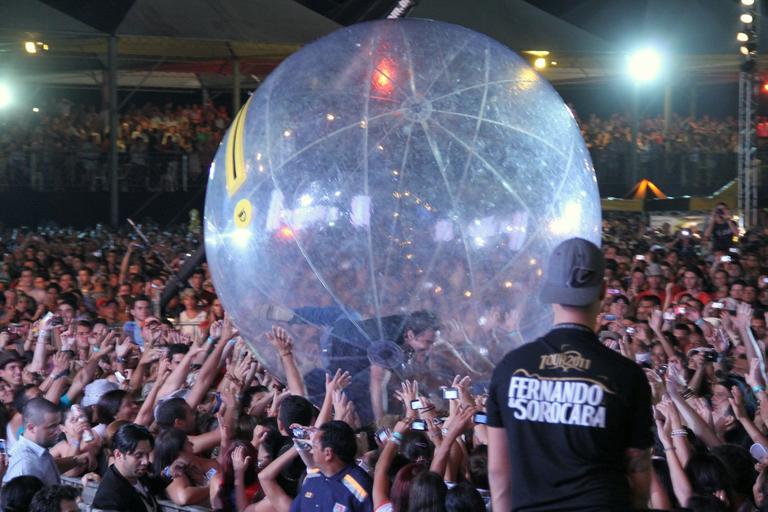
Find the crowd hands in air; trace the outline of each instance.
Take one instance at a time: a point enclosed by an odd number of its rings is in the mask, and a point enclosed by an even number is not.
[[[7,510],[64,510],[78,499],[78,491],[61,483],[60,475],[79,478],[84,485],[98,486],[92,506],[104,510],[150,509],[156,498],[219,510],[275,511],[306,510],[311,499],[329,511],[339,502],[348,510],[425,511],[491,510],[484,389],[471,382],[477,376],[459,375],[432,390],[412,379],[398,383],[388,413],[371,424],[361,424],[354,402],[344,393],[354,376],[342,370],[325,373],[325,392],[319,403],[311,403],[299,366],[303,355],[289,332],[277,325],[264,334],[279,365],[280,376],[271,373],[222,309],[204,264],[169,304],[169,314],[161,317],[156,307],[166,281],[158,259],[162,254],[176,270],[185,256],[152,252],[138,250],[125,233],[84,234],[114,238],[114,249],[100,253],[77,247],[77,232],[43,238],[21,230],[3,237],[5,254],[0,283],[5,289],[0,326],[0,437],[4,437],[6,453],[0,453],[0,506]],[[656,441],[648,507],[657,509],[728,510],[763,510],[768,486],[768,401],[764,368],[768,298],[768,245],[762,232],[755,231],[723,241],[725,229],[734,229],[719,211],[707,220],[715,229],[650,229],[637,219],[619,218],[604,222],[604,252],[607,261],[605,301],[594,327],[602,343],[643,367],[652,391]],[[158,239],[177,240],[176,250],[192,249],[191,238],[175,233],[153,235]]]

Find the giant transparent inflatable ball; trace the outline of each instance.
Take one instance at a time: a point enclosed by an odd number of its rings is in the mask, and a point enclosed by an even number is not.
[[[552,307],[539,302],[538,293],[550,251],[563,239],[578,236],[600,244],[600,204],[593,166],[573,115],[552,87],[517,54],[493,39],[459,26],[427,20],[406,19],[370,22],[343,28],[299,50],[277,67],[252,96],[232,123],[211,166],[205,208],[205,245],[215,288],[242,335],[271,371],[283,375],[278,355],[264,334],[273,325],[283,325],[295,339],[293,352],[314,396],[322,396],[324,369],[349,369],[358,385],[357,400],[367,400],[371,363],[391,371],[390,389],[406,378],[418,378],[423,389],[438,390],[458,374],[471,376],[475,383],[487,382],[494,366],[506,352],[549,330]],[[401,411],[390,395],[389,410]]]

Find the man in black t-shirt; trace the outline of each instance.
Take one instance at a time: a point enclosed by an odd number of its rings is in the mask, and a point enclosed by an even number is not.
[[[541,301],[553,304],[555,325],[548,334],[507,354],[494,371],[487,401],[489,440],[489,476],[494,512],[567,510],[622,511],[647,506],[651,473],[650,450],[653,442],[650,389],[643,371],[636,363],[602,345],[592,329],[606,290],[603,283],[604,259],[598,247],[586,240],[574,238],[557,245],[550,258],[541,294]]]
[[[726,204],[720,201],[713,210],[704,233],[704,238],[711,241],[711,249],[713,253],[727,253],[732,246],[734,235],[739,235],[738,227],[733,220]]]

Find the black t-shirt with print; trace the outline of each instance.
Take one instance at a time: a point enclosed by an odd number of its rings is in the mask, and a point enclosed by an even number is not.
[[[650,387],[642,370],[636,363],[602,345],[593,332],[582,326],[557,326],[546,335],[507,354],[494,371],[487,402],[488,426],[506,429],[510,457],[512,509],[516,511],[592,510],[625,511],[630,509],[630,497],[624,462],[624,453],[627,448],[648,449],[653,443]]]
[[[712,251],[728,251],[732,244],[732,238],[734,234],[732,231],[731,226],[728,222],[714,222],[711,236],[712,238]]]

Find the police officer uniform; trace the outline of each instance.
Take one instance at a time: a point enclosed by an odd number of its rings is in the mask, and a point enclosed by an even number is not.
[[[318,468],[309,469],[303,485],[291,506],[290,512],[307,512],[311,511],[334,512],[373,512],[372,491],[372,481],[369,475],[356,465],[349,465],[331,477],[325,477]]]

